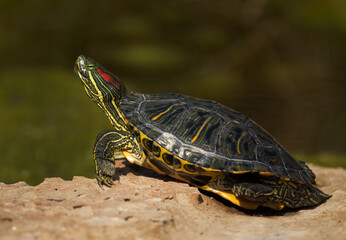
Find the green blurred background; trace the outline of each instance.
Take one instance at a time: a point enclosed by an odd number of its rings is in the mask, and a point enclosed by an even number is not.
[[[91,153],[95,138],[100,131],[111,128],[106,116],[85,94],[80,82],[73,74],[74,61],[80,53],[90,56],[120,77],[130,91],[146,93],[160,93],[177,92],[201,98],[212,99],[247,114],[275,136],[289,151],[302,160],[326,166],[346,166],[346,110],[346,46],[346,0],[286,1],[252,0],[225,1],[185,0],[163,1],[154,0],[116,1],[64,0],[60,1],[26,0],[1,0],[0,8],[0,182],[11,183],[22,180],[32,184],[39,184],[46,177],[58,176],[69,180],[75,175],[93,176],[94,167]]]

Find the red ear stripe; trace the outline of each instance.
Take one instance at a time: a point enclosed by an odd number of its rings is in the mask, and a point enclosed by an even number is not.
[[[118,81],[116,80],[110,75],[104,72],[99,69],[97,69],[97,71],[101,76],[102,78],[108,82],[113,84],[117,89],[120,89],[120,85]]]

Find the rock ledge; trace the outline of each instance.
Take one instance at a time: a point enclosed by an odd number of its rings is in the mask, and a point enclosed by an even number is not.
[[[231,204],[220,201],[213,196],[207,195],[188,185],[155,174],[147,170],[133,169],[126,165],[122,165],[122,170],[113,188],[101,190],[95,180],[82,177],[75,177],[70,181],[66,181],[59,178],[47,178],[40,184],[36,186],[30,186],[23,182],[8,185],[0,182],[0,239],[133,239],[282,239],[346,239],[346,170],[339,168],[326,168],[309,165],[318,177],[317,182],[320,189],[329,194],[333,194],[332,198],[325,203],[314,209],[289,210],[278,212],[262,209],[258,211],[244,211]]]

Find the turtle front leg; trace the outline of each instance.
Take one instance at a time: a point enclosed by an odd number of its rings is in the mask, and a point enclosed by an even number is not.
[[[93,151],[95,167],[96,178],[100,187],[103,185],[105,185],[110,188],[113,183],[113,177],[115,173],[115,161],[119,159],[123,159],[125,157],[123,152],[131,152],[132,155],[137,156],[142,156],[142,151],[139,145],[134,137],[128,132],[111,130],[107,130],[102,132],[97,136]]]

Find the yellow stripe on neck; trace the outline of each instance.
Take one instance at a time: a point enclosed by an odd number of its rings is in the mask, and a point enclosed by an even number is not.
[[[111,123],[117,130],[126,131],[127,131],[127,127],[121,124],[120,124],[114,116],[119,116],[119,119],[123,120],[124,123],[127,123],[126,122],[123,115],[122,114],[119,110],[118,106],[116,104],[115,100],[113,99],[111,103],[113,106],[116,112],[110,112],[109,109],[107,109],[102,98],[100,98],[100,100],[98,103],[101,108],[105,113],[111,122]],[[90,71],[89,74],[89,78],[92,83],[97,91],[99,96],[102,96],[102,93],[97,86],[96,82],[91,73]]]

